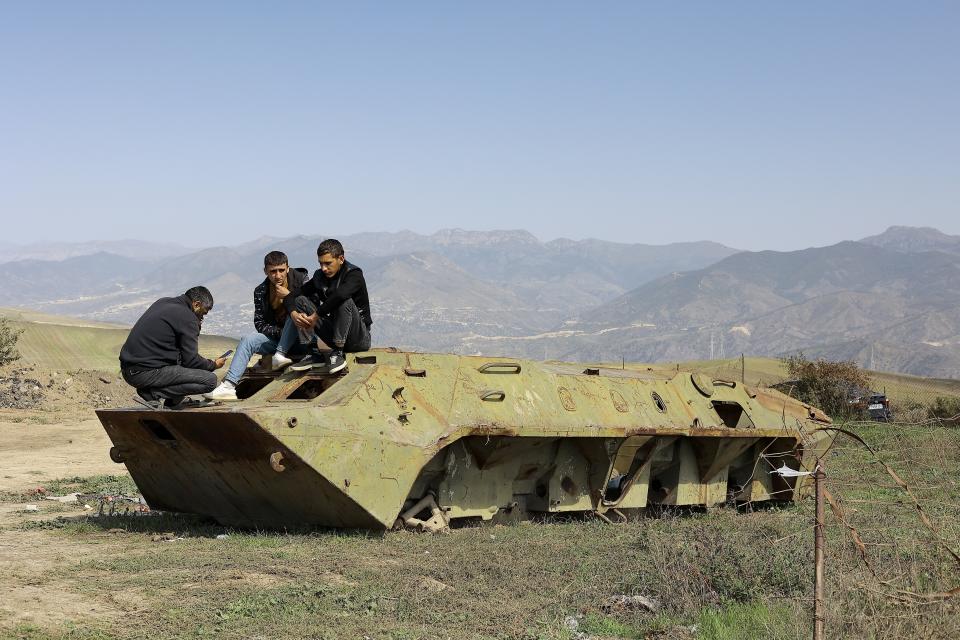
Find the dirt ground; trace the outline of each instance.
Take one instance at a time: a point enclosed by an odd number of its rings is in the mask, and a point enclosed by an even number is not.
[[[125,468],[111,461],[108,454],[111,442],[91,411],[81,411],[74,418],[54,423],[45,423],[52,418],[46,412],[0,411],[0,577],[0,632],[25,624],[52,628],[68,620],[99,619],[120,613],[114,603],[76,594],[67,589],[57,589],[55,580],[51,583],[48,572],[103,550],[103,543],[85,544],[63,538],[54,539],[43,531],[23,529],[25,522],[53,519],[63,507],[58,502],[38,499],[26,503],[18,494],[35,490],[49,480],[77,476],[126,474]],[[38,512],[24,512],[27,504],[37,504]]]
[[[2,412],[0,416],[0,492],[15,492],[29,489],[42,484],[42,480],[74,476],[84,476],[104,474],[115,475],[125,473],[124,467],[113,462],[109,457],[110,441],[96,417],[83,417],[69,421],[51,424],[39,422],[11,422],[12,412]]]

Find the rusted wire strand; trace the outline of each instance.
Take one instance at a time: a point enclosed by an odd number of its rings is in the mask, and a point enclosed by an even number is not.
[[[833,431],[848,436],[866,448],[894,481],[909,497],[920,520],[933,536],[938,546],[948,553],[959,566],[960,556],[942,537],[939,531],[926,514],[925,510],[911,488],[878,454],[869,444],[856,434],[838,427],[825,427],[818,430]],[[836,518],[847,530],[860,555],[862,561],[870,573],[879,584],[889,589],[891,582],[882,580],[869,559],[866,546],[857,528],[848,522],[839,503],[826,488],[824,493]],[[883,595],[905,602],[916,603],[927,603],[943,601],[960,595],[960,585],[946,591],[921,594],[899,588]]]

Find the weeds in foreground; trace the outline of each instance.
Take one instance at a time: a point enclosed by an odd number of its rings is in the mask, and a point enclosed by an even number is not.
[[[589,520],[465,528],[443,537],[392,531],[381,535],[341,531],[251,532],[231,530],[202,519],[174,516],[62,519],[48,533],[52,545],[63,539],[89,550],[39,577],[40,586],[70,584],[73,592],[98,604],[118,593],[130,594],[138,609],[116,626],[107,618],[89,618],[61,631],[19,628],[15,636],[37,640],[49,638],[283,638],[549,638],[600,637],[680,639],[808,638],[812,576],[812,502],[804,501],[788,508],[739,513],[732,509],[677,515],[669,512],[616,526]],[[827,458],[828,487],[843,504],[846,521],[860,531],[879,577],[871,575],[843,525],[827,516],[827,628],[833,638],[943,638],[960,636],[960,615],[956,602],[915,603],[890,600],[879,582],[891,580],[900,588],[922,592],[942,590],[960,583],[960,572],[916,519],[916,511],[876,462],[860,448],[842,444]],[[861,424],[855,428],[911,484],[943,539],[955,545],[960,536],[960,430]],[[610,605],[613,596],[637,594],[658,601],[659,611]],[[572,616],[581,622],[575,631],[564,624]]]

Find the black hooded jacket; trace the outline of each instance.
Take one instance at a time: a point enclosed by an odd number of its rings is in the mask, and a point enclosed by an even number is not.
[[[254,289],[254,326],[258,332],[274,340],[279,340],[284,323],[278,322],[274,309],[270,305],[269,289],[271,285],[268,277]],[[295,298],[308,276],[308,271],[304,268],[290,268],[288,272],[288,289],[290,293],[284,301],[285,309],[287,300]]]
[[[284,304],[288,314],[296,309],[295,302],[297,295],[305,296],[316,302],[318,315],[323,316],[335,312],[347,299],[352,299],[358,308],[362,319],[368,330],[372,323],[368,293],[362,270],[346,260],[333,278],[326,278],[320,269],[316,270],[310,280],[305,283],[298,293],[291,288],[291,294],[285,298]]]

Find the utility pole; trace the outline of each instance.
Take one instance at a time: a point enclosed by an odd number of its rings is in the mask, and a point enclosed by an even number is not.
[[[745,385],[745,358],[743,353],[741,353],[741,383]]]
[[[822,460],[818,460],[813,476],[815,487],[815,561],[814,592],[814,621],[813,640],[823,640],[824,636],[823,590],[824,572],[824,506],[823,483],[825,477]]]
[[[711,330],[710,335],[710,358],[711,362],[714,358],[715,354],[714,334]]]

